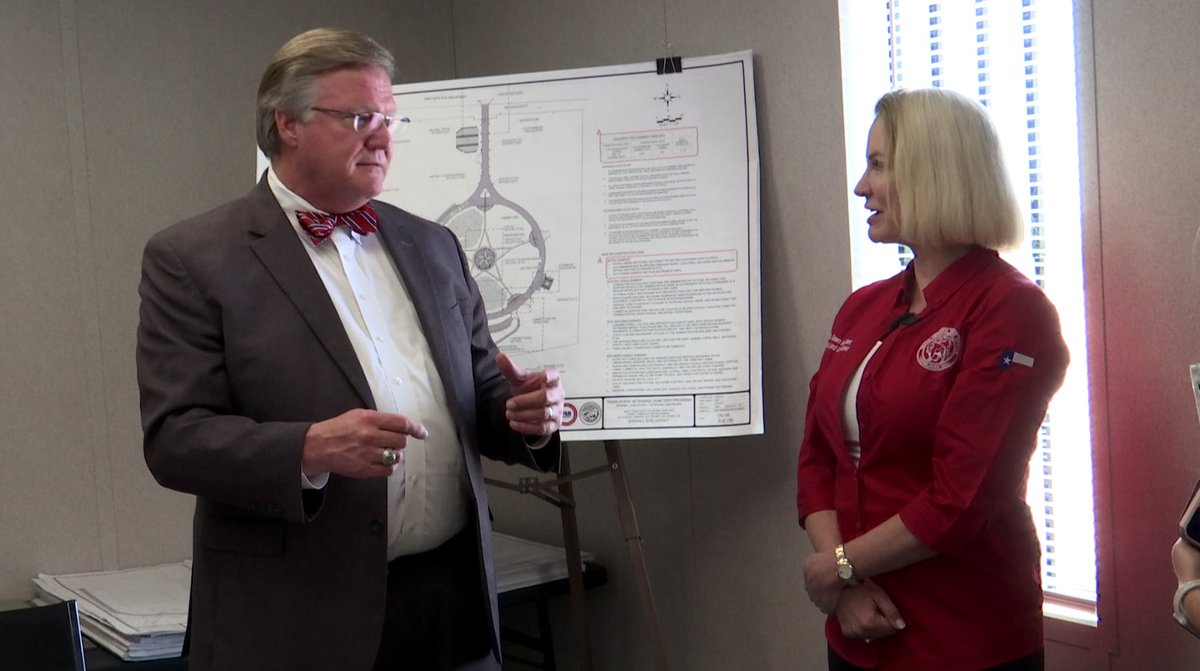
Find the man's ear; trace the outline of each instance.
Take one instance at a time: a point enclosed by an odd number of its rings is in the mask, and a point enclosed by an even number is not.
[[[281,144],[291,147],[295,147],[298,143],[298,126],[302,123],[299,117],[293,116],[286,112],[280,109],[275,109],[274,114],[276,128]]]

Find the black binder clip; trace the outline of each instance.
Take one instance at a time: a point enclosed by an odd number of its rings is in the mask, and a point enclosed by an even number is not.
[[[657,74],[661,75],[666,74],[672,74],[682,72],[681,56],[670,56],[668,57],[661,57],[656,59],[656,64]]]

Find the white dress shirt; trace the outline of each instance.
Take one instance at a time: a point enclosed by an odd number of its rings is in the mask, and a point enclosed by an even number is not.
[[[361,236],[340,225],[321,246],[314,246],[296,218],[296,210],[320,211],[287,188],[271,168],[268,172],[268,184],[299,237],[325,287],[355,351],[379,411],[400,414],[420,421],[429,431],[425,441],[408,437],[401,464],[388,480],[388,558],[430,550],[442,544],[466,525],[470,489],[463,453],[442,384],[412,302],[391,257],[378,234]],[[305,486],[324,487],[328,476],[305,479]]]

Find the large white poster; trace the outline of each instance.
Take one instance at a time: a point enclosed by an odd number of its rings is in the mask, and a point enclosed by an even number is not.
[[[398,112],[412,119],[407,130],[395,136],[392,167],[382,199],[451,228],[460,238],[487,306],[491,329],[498,346],[525,367],[558,366],[570,395],[563,418],[564,440],[721,436],[762,433],[759,271],[759,167],[751,53],[684,59],[682,71],[659,76],[653,63],[394,86]]]

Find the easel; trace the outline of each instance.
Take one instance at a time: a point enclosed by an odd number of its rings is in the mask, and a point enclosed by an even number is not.
[[[607,472],[611,473],[618,511],[643,610],[643,616],[649,637],[657,671],[668,671],[667,657],[647,572],[639,531],[625,475],[625,468],[619,443],[615,440],[604,440],[604,445],[608,464],[572,474],[567,443],[562,444],[559,478],[543,482],[534,477],[519,478],[517,485],[491,479],[484,479],[488,484],[535,496],[558,507],[561,516],[570,590],[573,623],[576,634],[580,671],[592,671],[593,665],[590,636],[585,605],[581,554],[573,486],[575,480]]]
[[[580,671],[593,671],[593,663],[584,597],[581,553],[572,483],[576,480],[605,472],[611,473],[619,516],[642,606],[643,614],[657,671],[668,671],[667,656],[647,571],[638,527],[629,490],[620,446],[618,440],[603,440],[608,465],[572,474],[566,441],[562,443],[559,478],[543,482],[534,477],[519,478],[517,485],[485,478],[488,484],[536,496],[558,507],[561,516],[572,608],[572,617],[576,635]],[[675,55],[665,32],[666,22],[664,3],[664,41],[669,55],[656,59],[657,75],[671,75],[682,71],[682,59]],[[675,123],[683,117],[670,114],[671,95],[668,87],[661,98],[666,106],[666,115],[659,123]]]

